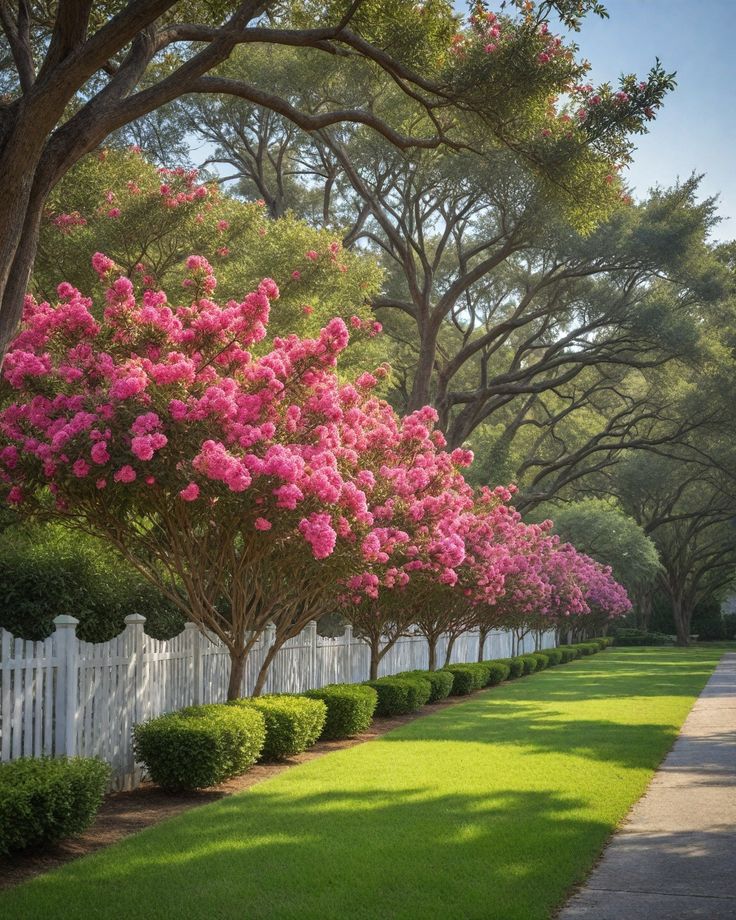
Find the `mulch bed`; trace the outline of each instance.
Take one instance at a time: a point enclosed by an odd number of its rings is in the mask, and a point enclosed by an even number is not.
[[[92,826],[84,834],[47,848],[24,851],[0,858],[0,889],[9,888],[80,857],[104,848],[124,838],[185,811],[243,791],[286,770],[334,751],[365,743],[411,721],[466,701],[470,697],[466,696],[426,706],[416,713],[388,718],[376,718],[367,731],[351,739],[319,742],[305,752],[280,762],[256,764],[246,773],[215,787],[190,793],[174,794],[165,793],[151,783],[145,783],[135,790],[113,793],[107,796]]]

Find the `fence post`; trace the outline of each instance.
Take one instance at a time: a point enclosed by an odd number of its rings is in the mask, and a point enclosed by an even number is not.
[[[55,654],[58,662],[57,669],[55,741],[54,749],[57,756],[62,755],[73,757],[76,753],[76,745],[78,710],[79,654],[79,645],[75,630],[80,620],[68,615],[59,615],[53,621],[55,629],[54,638]]]
[[[318,672],[317,663],[317,620],[312,620],[307,624],[306,631],[306,637],[309,644],[310,652],[309,679],[308,688],[315,688],[317,684],[317,676]]]
[[[188,639],[187,645],[190,651],[191,661],[191,667],[190,671],[191,681],[191,705],[200,705],[202,702],[202,664],[200,631],[196,624],[192,623],[186,623],[184,628]]]
[[[352,653],[353,629],[352,625],[347,625],[345,629],[344,637],[346,652],[345,651],[346,659],[345,682],[349,683],[353,681],[352,668]]]

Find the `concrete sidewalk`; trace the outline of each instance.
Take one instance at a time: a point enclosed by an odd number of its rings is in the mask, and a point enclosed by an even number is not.
[[[633,808],[624,826],[615,834],[585,886],[567,903],[558,920],[734,920],[736,916],[736,654],[730,653],[724,656],[684,723],[680,736],[654,777],[644,797]]]

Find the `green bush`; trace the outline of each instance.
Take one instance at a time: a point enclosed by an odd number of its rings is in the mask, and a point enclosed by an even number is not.
[[[514,679],[523,676],[524,672],[524,663],[518,656],[513,658],[505,659],[499,659],[499,661],[509,666],[509,679]]]
[[[526,675],[533,673],[537,670],[538,664],[537,660],[531,655],[523,655],[518,657],[523,664],[524,671],[522,672]]]
[[[167,791],[182,791],[212,786],[247,771],[262,753],[266,735],[264,715],[253,707],[211,704],[191,707],[138,724],[133,730],[135,758],[145,765],[152,780]]]
[[[488,660],[483,663],[489,670],[489,676],[485,686],[494,686],[499,684],[508,678],[510,674],[510,667],[507,662],[498,660]]]
[[[92,822],[101,804],[110,775],[110,767],[96,758],[23,758],[0,765],[0,856],[32,846],[57,842],[66,837],[82,833]]]
[[[419,670],[403,672],[393,676],[401,677],[405,676],[418,677],[429,682],[431,687],[431,694],[428,702],[431,704],[445,699],[451,694],[453,683],[453,675],[447,671],[443,669],[441,670],[431,671]]]
[[[432,691],[430,682],[422,677],[394,676],[388,676],[372,681],[367,681],[366,685],[374,688],[378,693],[377,715],[386,717],[411,713],[416,711],[428,702]]]
[[[545,649],[543,653],[548,659],[548,668],[559,664],[562,662],[562,652],[557,648],[552,649]]]
[[[672,640],[669,636],[656,632],[647,632],[637,628],[625,628],[623,627],[616,630],[615,637],[612,637],[611,641],[615,641],[615,645],[626,647],[666,645],[670,644]]]
[[[581,657],[596,654],[600,649],[596,642],[582,642],[576,644],[574,647],[578,649]]]
[[[300,696],[282,694],[234,700],[228,705],[255,709],[263,715],[265,722],[266,736],[261,755],[261,760],[277,760],[300,753],[317,741],[321,734],[326,721],[327,707],[324,701]]]
[[[452,695],[466,695],[485,686],[489,679],[490,669],[487,663],[460,663],[447,666],[445,670],[452,674],[453,678]]]
[[[557,650],[561,652],[562,658],[562,663],[567,663],[579,657],[579,651],[576,647],[569,645],[559,646]]]
[[[57,524],[14,525],[0,533],[0,621],[0,625],[18,637],[37,641],[48,637],[53,631],[53,618],[62,613],[73,615],[81,621],[76,631],[81,639],[92,642],[108,641],[122,632],[126,615],[137,613],[146,616],[145,631],[155,638],[163,639],[180,634],[186,621],[178,608],[100,541]]]
[[[536,670],[539,671],[547,668],[549,664],[549,659],[546,653],[538,652],[534,652],[529,656],[536,660],[537,664]]]
[[[303,695],[311,699],[320,700],[326,704],[326,718],[321,738],[327,740],[349,738],[365,730],[370,726],[378,701],[378,695],[375,689],[367,685],[336,684],[317,689],[309,690]]]

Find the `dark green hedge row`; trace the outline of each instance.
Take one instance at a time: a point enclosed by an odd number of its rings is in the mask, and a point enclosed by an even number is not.
[[[395,677],[402,677],[407,676],[414,677],[418,677],[429,682],[431,687],[431,691],[428,703],[433,703],[438,702],[448,697],[452,691],[453,683],[453,675],[444,670],[428,671],[417,670],[398,673]]]
[[[141,723],[134,728],[134,749],[137,760],[145,765],[152,780],[165,789],[172,792],[209,787],[247,771],[261,754],[266,738],[265,718],[256,708],[223,704],[211,704],[191,707]]]
[[[100,806],[110,775],[110,767],[100,760],[89,758],[22,758],[11,762],[0,764],[0,856],[32,846],[54,843],[66,837],[81,833],[91,824]]]
[[[356,735],[370,727],[378,701],[378,693],[373,687],[353,684],[336,684],[317,689],[308,690],[303,696],[322,701],[326,706],[326,719],[321,737],[326,740],[343,739]]]
[[[232,701],[229,705],[252,708],[261,713],[265,721],[265,741],[261,754],[261,760],[279,760],[302,752],[317,741],[321,735],[326,721],[327,707],[324,701],[303,696],[284,695],[278,694]]]
[[[366,682],[367,685],[374,688],[379,696],[375,715],[387,717],[412,713],[420,708],[428,702],[432,694],[432,686],[429,680],[423,676],[415,675],[389,676]]]

